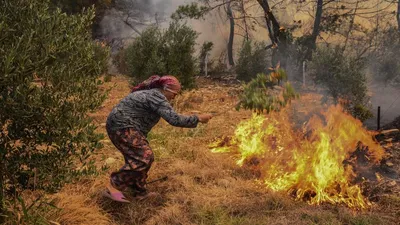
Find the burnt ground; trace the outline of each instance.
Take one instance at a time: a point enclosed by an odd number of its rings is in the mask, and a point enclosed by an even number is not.
[[[368,197],[371,202],[374,202],[381,206],[380,209],[385,209],[394,213],[398,216],[400,216],[400,143],[400,133],[398,128],[400,127],[400,115],[392,122],[386,125],[375,137],[377,140],[385,150],[387,154],[381,161],[379,165],[372,165],[369,161],[367,156],[363,152],[363,150],[357,150],[354,154],[358,154],[357,163],[355,170],[358,176],[358,180],[361,181],[364,195]],[[363,178],[367,178],[367,180],[362,181]]]
[[[400,116],[397,117],[391,122],[383,126],[383,130],[398,129],[400,129]],[[397,139],[396,140],[400,141],[399,137],[398,136],[400,135],[397,135]]]

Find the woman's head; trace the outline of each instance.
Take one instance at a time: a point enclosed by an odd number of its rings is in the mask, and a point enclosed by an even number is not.
[[[141,90],[157,88],[161,89],[168,100],[175,98],[175,96],[179,93],[181,89],[181,85],[177,78],[173,76],[169,75],[163,76],[161,77],[157,75],[156,75],[149,77],[149,78],[133,88],[132,87],[132,92],[138,91]]]
[[[177,78],[173,76],[168,75],[160,78],[160,82],[162,87],[163,92],[167,99],[170,100],[174,99],[181,89],[181,85]]]

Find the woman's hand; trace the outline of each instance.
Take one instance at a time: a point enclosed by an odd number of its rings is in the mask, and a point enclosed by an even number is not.
[[[212,114],[201,114],[197,115],[197,116],[199,120],[199,122],[203,123],[207,123],[213,116]]]

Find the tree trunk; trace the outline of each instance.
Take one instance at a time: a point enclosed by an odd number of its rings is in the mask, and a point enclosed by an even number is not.
[[[346,37],[343,48],[342,49],[343,53],[344,52],[347,46],[348,41],[350,37],[354,24],[355,15],[356,15],[358,8],[359,0],[357,0],[356,5],[354,9],[354,14],[351,19],[348,32],[347,31]]]
[[[285,29],[281,29],[281,28],[277,20],[273,14],[269,6],[268,0],[257,0],[257,1],[263,9],[269,35],[271,41],[272,53],[271,61],[272,67],[276,67],[276,66],[280,65],[280,67],[285,68],[286,66],[287,51],[288,41],[286,37],[286,33]]]
[[[277,37],[279,33],[279,29],[280,27],[278,22],[274,16],[269,6],[268,0],[257,0],[257,1],[263,9],[264,13],[264,16],[266,21],[269,34],[272,44],[277,44],[278,40],[277,41]],[[272,24],[272,28],[271,26]]]
[[[315,18],[314,22],[313,31],[310,38],[306,43],[307,43],[306,48],[307,46],[307,49],[304,56],[304,60],[311,60],[312,58],[312,53],[316,48],[316,40],[319,34],[319,29],[321,21],[322,14],[323,8],[323,0],[318,0],[317,2],[317,6]]]
[[[322,15],[323,5],[323,0],[318,0],[317,2],[317,6],[315,18],[313,30],[312,34],[311,39],[312,48],[315,49],[316,45],[316,41],[317,37],[319,34],[319,29]]]
[[[248,41],[249,39],[249,31],[247,22],[246,18],[246,14],[244,5],[244,3],[245,5],[244,0],[242,0],[240,3],[241,10],[243,15],[243,19],[245,32],[245,36],[244,34],[245,41]]]
[[[233,54],[233,49],[234,31],[234,26],[235,26],[234,22],[233,15],[231,7],[231,0],[229,0],[227,4],[227,15],[229,19],[230,23],[230,31],[228,45],[228,55],[229,65],[232,66],[234,65]]]
[[[400,0],[398,0],[397,12],[397,16],[398,30],[400,33]]]

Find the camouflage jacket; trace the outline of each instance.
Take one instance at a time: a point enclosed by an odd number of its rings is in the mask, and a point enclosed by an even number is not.
[[[144,90],[133,92],[120,101],[120,103],[115,106],[107,118],[107,131],[114,131],[125,128],[132,128],[143,133],[146,137],[148,133],[158,122],[162,118],[173,126],[193,128],[196,127],[199,121],[197,116],[185,116],[176,113],[166,98],[159,89],[152,89],[148,90]]]

